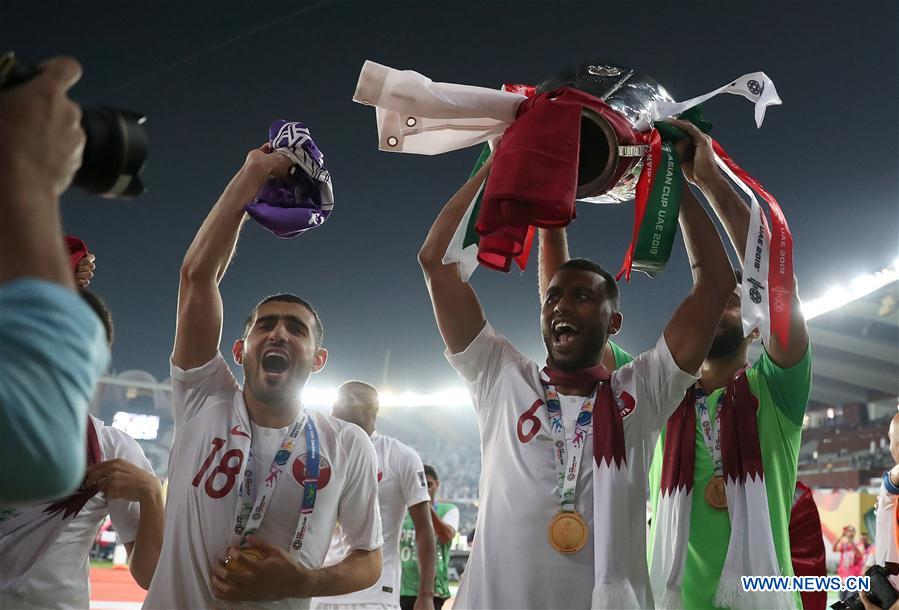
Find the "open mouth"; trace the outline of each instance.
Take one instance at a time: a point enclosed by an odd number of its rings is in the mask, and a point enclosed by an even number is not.
[[[567,320],[557,320],[553,322],[551,329],[552,329],[553,344],[556,348],[560,348],[564,349],[571,346],[580,333],[579,327]]]
[[[286,354],[280,351],[268,351],[263,354],[261,361],[262,368],[264,372],[278,374],[285,372],[289,366],[289,359]]]

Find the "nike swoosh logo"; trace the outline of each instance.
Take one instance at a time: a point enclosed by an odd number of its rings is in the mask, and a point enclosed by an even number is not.
[[[230,434],[234,435],[243,436],[249,438],[250,438],[250,435],[245,432],[239,430],[239,426],[236,425],[230,429]]]

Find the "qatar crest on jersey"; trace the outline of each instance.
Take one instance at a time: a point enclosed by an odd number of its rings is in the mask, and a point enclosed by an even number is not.
[[[617,390],[613,392],[615,404],[622,418],[624,418],[634,411],[636,404],[635,398],[627,392],[622,390]]]
[[[324,455],[320,455],[319,475],[317,489],[319,491],[323,490],[328,484],[331,478],[332,470],[330,463]],[[298,484],[303,485],[305,481],[306,467],[305,469],[306,452],[294,459],[291,469],[294,478]]]

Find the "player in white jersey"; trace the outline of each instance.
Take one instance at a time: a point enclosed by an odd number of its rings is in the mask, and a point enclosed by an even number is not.
[[[375,427],[379,406],[379,397],[376,389],[368,384],[352,380],[340,386],[332,411],[334,417],[357,425],[370,436],[378,457],[378,495],[384,538],[382,573],[379,581],[367,589],[340,596],[315,598],[312,610],[376,610],[380,608],[399,608],[401,576],[399,553],[400,534],[407,508],[415,526],[416,543],[424,545],[417,550],[423,573],[430,574],[430,579],[421,588],[420,595],[427,597],[422,604],[416,606],[416,610],[433,610],[433,581],[436,550],[433,526],[430,518],[429,497],[423,465],[419,455],[411,448],[395,439],[376,432]],[[348,552],[339,526],[334,534],[325,564],[338,563]]]
[[[142,588],[147,589],[152,579],[162,542],[163,502],[161,486],[139,444],[125,432],[104,425],[102,421],[89,415],[86,442],[88,467],[83,485],[73,495],[39,504],[0,510],[0,608],[88,608],[90,599],[89,578],[89,554],[98,531],[107,515],[111,517],[118,539],[126,546],[131,574]],[[98,315],[105,326],[107,342],[111,347],[113,331],[111,315],[103,300],[83,289],[80,294]]]
[[[324,414],[302,409],[301,392],[310,374],[326,365],[321,321],[314,309],[299,297],[283,294],[264,299],[248,317],[242,337],[233,343],[232,354],[243,371],[245,385],[240,387],[219,351],[223,311],[218,285],[231,259],[244,217],[244,208],[271,176],[286,177],[292,161],[267,146],[250,152],[243,167],[232,180],[198,231],[182,265],[175,344],[171,360],[175,435],[170,461],[164,540],[159,566],[144,604],[144,608],[184,609],[229,607],[225,602],[252,601],[251,608],[308,608],[311,596],[347,593],[372,585],[380,575],[382,535],[377,506],[377,459],[370,440],[361,429]],[[322,569],[332,531],[339,520],[351,551],[341,563]]]
[[[149,587],[162,539],[163,504],[161,486],[138,443],[124,432],[104,425],[102,421],[89,414],[88,436],[99,450],[99,461],[89,466],[83,489],[94,488],[93,492],[78,491],[71,496],[37,505],[0,512],[0,608],[87,608],[90,600],[89,577],[89,554],[98,531],[108,514],[111,518],[118,538],[125,546],[131,561],[131,572],[138,584],[145,589]],[[102,471],[104,492],[98,492],[92,474]]]
[[[656,346],[610,374],[600,364],[607,337],[619,331],[622,320],[615,278],[594,263],[581,259],[564,263],[551,280],[541,311],[542,334],[548,355],[546,369],[524,356],[488,324],[473,288],[461,278],[458,265],[441,262],[459,223],[490,168],[489,161],[447,204],[432,226],[419,254],[448,358],[472,393],[481,432],[482,462],[477,537],[453,608],[556,608],[653,607],[645,553],[646,473],[659,430],[681,401],[707,351],[735,281],[722,244],[711,221],[698,202],[684,202],[681,213],[682,226],[696,245],[693,290],[673,314]]]

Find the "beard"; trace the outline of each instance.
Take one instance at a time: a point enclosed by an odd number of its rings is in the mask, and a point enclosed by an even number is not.
[[[263,378],[263,371],[255,366],[244,366],[245,384],[256,400],[270,407],[279,407],[299,399],[302,390],[311,374],[312,368],[312,362],[299,364],[297,370],[281,383],[273,386],[266,383]]]
[[[594,366],[601,363],[603,348],[606,342],[607,337],[606,333],[599,333],[591,337],[585,334],[579,335],[583,343],[582,348],[578,353],[564,355],[560,358],[554,355],[552,347],[552,332],[543,334],[544,344],[548,355],[548,359],[552,367],[561,371],[570,372]]]
[[[731,356],[737,351],[745,339],[741,325],[733,325],[723,328],[720,332],[716,334],[710,347],[707,355],[707,359],[713,360]]]

